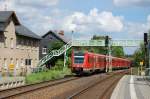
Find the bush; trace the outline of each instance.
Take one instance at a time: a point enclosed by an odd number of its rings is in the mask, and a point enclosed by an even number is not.
[[[57,60],[57,62],[56,62],[54,67],[52,68],[55,70],[63,70],[64,65],[63,67],[64,64],[63,60]]]
[[[31,84],[35,83],[42,82],[50,80],[62,78],[66,75],[71,75],[72,74],[70,69],[66,67],[61,69],[55,69],[57,68],[43,72],[35,73],[31,74],[27,76],[26,77],[26,82],[27,84]]]

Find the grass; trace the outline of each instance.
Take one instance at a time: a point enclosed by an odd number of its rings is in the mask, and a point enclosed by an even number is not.
[[[32,84],[46,81],[51,80],[62,78],[66,75],[70,75],[71,74],[71,70],[70,69],[66,67],[67,68],[59,69],[55,69],[55,68],[44,72],[34,73],[26,76],[26,84]]]

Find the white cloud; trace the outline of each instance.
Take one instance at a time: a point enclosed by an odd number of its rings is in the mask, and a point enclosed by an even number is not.
[[[150,0],[113,0],[114,4],[117,6],[145,6],[143,7],[147,6],[146,7],[150,6]]]
[[[54,27],[55,21],[52,19],[51,15],[50,11],[51,12],[56,15],[60,14],[58,9],[54,9],[48,10],[52,7],[51,6],[57,5],[59,2],[59,0],[0,0],[0,10],[4,10],[5,8],[6,3],[7,5],[7,10],[12,10],[16,11],[17,15],[19,18],[22,24],[27,26],[29,28],[35,32],[41,33],[40,34],[40,35],[47,32],[49,29],[53,29]]]
[[[59,0],[17,0],[17,3],[22,5],[26,5],[37,6],[48,6],[57,5]]]
[[[73,30],[78,33],[85,35],[84,38],[87,38],[92,35],[97,33],[112,33],[112,34],[116,36],[116,34],[114,33],[114,34],[111,32],[118,32],[116,33],[119,35],[123,35],[131,37],[142,37],[143,33],[148,31],[149,28],[150,30],[150,14],[147,18],[146,22],[144,23],[133,22],[129,22],[126,20],[121,16],[114,16],[112,12],[104,11],[100,12],[95,8],[90,10],[87,14],[83,12],[72,12],[74,13],[68,15],[68,12],[67,14],[61,10],[57,8],[52,8],[49,10],[50,8],[47,6],[50,6],[57,5],[59,0],[43,0],[31,1],[27,0],[25,1],[21,0],[22,1],[18,2],[19,0],[10,0],[9,2],[5,2],[8,4],[8,10],[15,10],[22,24],[27,26],[29,28],[36,33],[40,33],[40,35],[45,33],[50,30],[65,30],[65,32],[70,32]],[[0,10],[3,10],[4,4],[6,3],[1,0],[0,1]],[[122,0],[122,2],[118,0],[113,0],[117,3],[125,3],[130,0]],[[50,3],[49,4],[45,3],[46,1]],[[43,8],[40,8],[36,5],[38,5]],[[133,0],[135,1],[133,2],[137,1],[139,0]],[[44,8],[46,7],[48,7],[48,8]],[[61,15],[64,14],[65,13],[65,15]]]
[[[132,38],[133,37],[138,38],[142,38],[143,37],[143,33],[148,32],[150,29],[150,15],[148,15],[147,18],[146,23],[141,23],[135,22],[137,23],[133,22],[125,22],[125,30],[124,31],[128,33],[128,35]]]
[[[104,12],[98,12],[98,9],[95,8],[91,10],[87,15],[81,12],[74,12],[73,14],[66,17],[65,17],[62,28],[67,31],[71,31],[73,30],[79,32],[93,32],[97,31],[102,32],[120,32],[123,28],[122,17],[120,16],[115,16],[110,12],[102,11]]]
[[[8,11],[9,10],[15,10],[27,8],[36,8],[38,10],[45,9],[43,8],[48,8],[52,6],[56,6],[59,2],[59,0],[0,0],[0,10],[5,10],[6,7]],[[30,12],[30,9],[25,9],[29,11],[27,12]],[[6,6],[7,4],[7,8]]]

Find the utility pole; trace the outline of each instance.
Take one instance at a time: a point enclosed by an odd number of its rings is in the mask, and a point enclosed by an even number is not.
[[[105,39],[105,46],[107,51],[106,56],[107,54],[106,61],[106,72],[109,72],[107,71],[112,72],[112,62],[111,49],[111,38],[108,37],[110,36],[106,36]]]
[[[112,62],[111,49],[111,40],[109,39],[108,51],[109,59],[109,72],[112,72]]]
[[[64,67],[66,67],[66,45],[65,47],[64,58]]]

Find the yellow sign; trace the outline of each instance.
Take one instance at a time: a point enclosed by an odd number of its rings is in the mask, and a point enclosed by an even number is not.
[[[14,68],[14,64],[10,64],[9,67],[10,70],[13,70]]]
[[[140,63],[141,67],[143,65],[143,61],[141,61]]]

